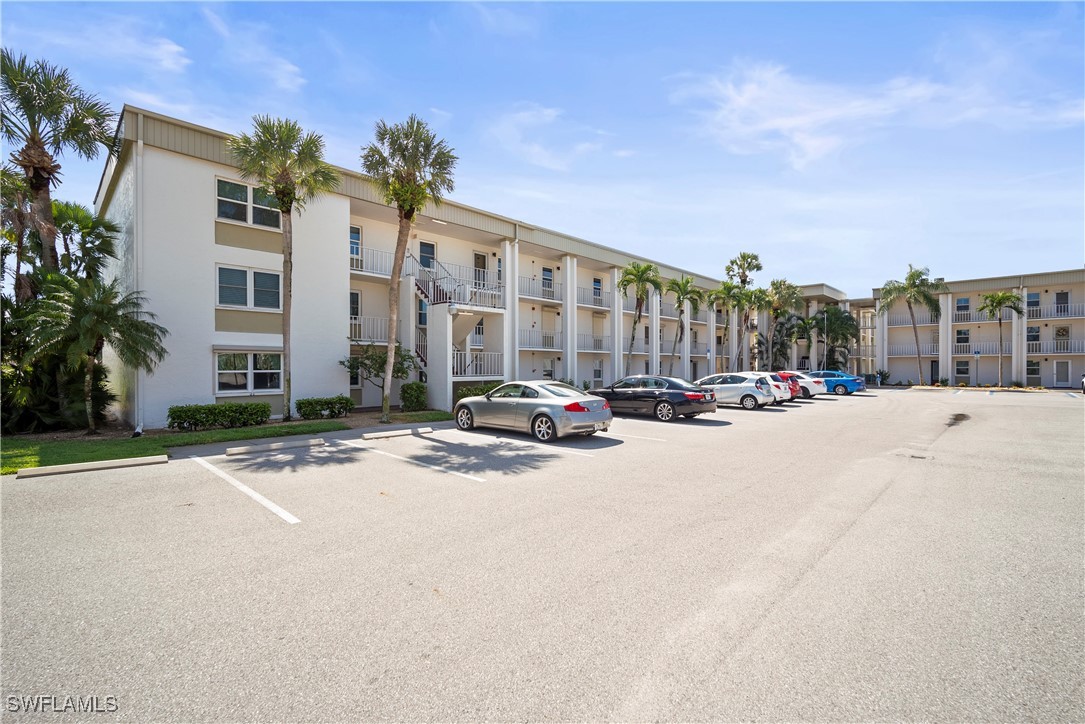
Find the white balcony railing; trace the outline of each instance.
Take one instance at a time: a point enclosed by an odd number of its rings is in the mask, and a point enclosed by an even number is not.
[[[415,328],[415,345],[414,349],[416,354],[424,365],[427,363],[428,348],[427,329],[422,327]]]
[[[519,347],[522,349],[534,349],[557,350],[561,349],[563,342],[563,337],[562,332],[537,329],[519,329]]]
[[[581,333],[577,335],[577,349],[580,351],[604,351],[608,352],[612,350],[611,337],[607,336]]]
[[[355,344],[378,343],[388,343],[388,318],[360,317],[350,316],[349,337]]]
[[[526,296],[546,300],[563,301],[563,289],[562,284],[529,277],[519,276],[519,295]]]
[[[976,354],[985,355],[998,355],[998,341],[990,342],[955,343],[952,348],[953,355],[972,355]],[[1003,354],[1011,354],[1011,344],[1004,341],[1003,348]]]
[[[902,314],[889,314],[889,326],[910,326],[912,323],[910,315],[906,313]],[[937,320],[933,319],[929,312],[925,312],[916,311],[915,315],[917,325],[937,324]]]
[[[610,291],[597,290],[591,288],[577,287],[577,303],[583,305],[587,305],[603,309],[609,309],[611,304],[612,295]]]
[[[414,274],[418,288],[431,304],[450,303],[498,308],[504,306],[504,287],[497,281],[497,273],[462,265],[441,263],[434,260],[427,266],[423,266],[415,257],[409,257],[404,269],[406,274]]]
[[[708,351],[707,347],[707,343],[701,342],[690,342],[690,355],[705,355]]]
[[[391,275],[394,253],[386,251],[362,247],[359,254],[350,254],[350,267],[352,271],[364,272],[386,276]]]
[[[1074,304],[1060,304],[1030,307],[1026,308],[1026,314],[1029,319],[1043,319],[1054,318],[1077,317],[1085,316],[1085,303],[1076,303]]]
[[[888,356],[915,356],[916,352],[916,345],[903,344],[901,345],[890,345],[888,348]],[[920,344],[920,356],[938,356],[938,344]]]
[[[500,377],[504,375],[503,364],[503,354],[498,352],[452,352],[452,377]]]
[[[707,323],[708,319],[708,311],[703,308],[694,313],[691,312],[690,319],[693,321]]]
[[[1085,340],[1060,339],[1056,340],[1027,342],[1027,354],[1085,354]]]
[[[677,308],[675,304],[668,302],[660,302],[660,314],[662,317],[677,318],[678,314]]]
[[[632,295],[628,295],[622,297],[622,307],[624,311],[635,312],[636,304],[636,299]],[[647,317],[648,305],[646,301],[643,312]]]
[[[952,320],[956,323],[971,323],[990,322],[997,321],[997,319],[992,319],[987,313],[976,310],[969,311],[954,311]],[[1011,321],[1014,313],[1008,309],[1002,309],[1000,315],[1001,319],[1005,321]]]

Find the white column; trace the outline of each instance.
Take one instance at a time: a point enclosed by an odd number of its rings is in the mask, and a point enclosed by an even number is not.
[[[453,399],[452,365],[451,361],[453,320],[448,304],[438,304],[429,306],[427,324],[428,361],[427,368],[427,402],[433,409],[451,411]]]
[[[939,294],[940,311],[939,328],[939,376],[949,378],[952,385],[952,368],[953,362],[952,351],[955,340],[953,335],[952,312],[952,295],[948,293]],[[938,382],[933,380],[929,383]]]
[[[810,370],[818,370],[823,369],[822,355],[819,352],[819,347],[818,343],[820,336],[816,328],[811,335],[811,340],[808,352],[810,360]],[[808,317],[813,317],[818,311],[818,304],[816,300],[809,300],[809,308]]]
[[[875,363],[876,369],[881,370],[888,369],[888,310],[883,315],[881,299],[876,301],[875,326]]]
[[[729,331],[727,343],[727,351],[729,359],[728,367],[730,371],[739,371],[737,366],[737,357],[741,333],[739,329],[739,315],[737,309],[733,308],[729,310]]]
[[[683,326],[684,328],[684,336],[679,348],[680,362],[678,376],[684,379],[690,379],[691,335],[691,308],[689,303],[685,301],[684,306]]]
[[[562,259],[562,277],[565,293],[565,298],[562,306],[563,354],[563,376],[572,380],[574,385],[579,383],[577,375],[577,279],[576,270],[577,266],[576,257],[566,254]]]
[[[797,370],[799,357],[798,350],[798,346],[797,342],[792,342],[791,346],[790,355],[790,364],[789,368],[793,370]]]
[[[519,379],[518,370],[519,351],[518,338],[519,316],[518,268],[518,243],[514,240],[504,239],[501,245],[501,250],[503,283],[505,287],[505,312],[503,321],[505,337],[504,346],[504,376],[506,381]]]
[[[1016,380],[1025,383],[1025,377],[1027,354],[1027,327],[1029,323],[1027,316],[1027,306],[1023,306],[1026,315],[1012,315],[1011,336],[1011,356],[1010,379],[1003,381],[1008,384]],[[1022,305],[1026,305],[1028,291],[1026,287],[1022,287],[1019,291],[1022,299]]]
[[[610,274],[612,298],[610,326],[612,339],[612,352],[610,362],[609,381],[605,375],[604,382],[612,382],[622,378],[624,369],[624,355],[627,350],[627,337],[624,327],[623,297],[618,290],[618,282],[621,276],[621,268],[613,267]]]
[[[660,310],[661,295],[651,288],[649,294],[649,373],[654,374],[660,374]]]

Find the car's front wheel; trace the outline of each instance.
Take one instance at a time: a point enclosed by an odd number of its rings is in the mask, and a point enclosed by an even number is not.
[[[805,399],[810,399],[812,396],[808,389],[804,388],[802,388],[802,397]]]
[[[750,410],[756,409],[758,405],[755,397],[751,395],[746,395],[741,398],[740,402],[741,406],[745,409]]]
[[[658,420],[666,422],[673,421],[675,417],[675,409],[672,403],[668,401],[661,401],[655,406],[654,413]]]
[[[462,430],[471,430],[474,426],[473,415],[470,409],[466,407],[461,407],[456,411],[455,418],[458,428]]]
[[[848,393],[847,387],[843,384],[839,384],[834,387],[834,394],[840,396],[844,395]]]
[[[548,415],[539,415],[533,420],[531,428],[532,433],[536,440],[544,443],[552,441],[556,436],[556,430],[554,422]]]

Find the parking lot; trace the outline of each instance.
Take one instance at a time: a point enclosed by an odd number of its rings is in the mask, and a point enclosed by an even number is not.
[[[115,696],[118,710],[94,718],[132,721],[377,720],[1084,720],[1085,434],[1082,395],[888,389],[748,411],[731,406],[697,419],[664,424],[649,418],[617,417],[609,433],[540,445],[525,435],[438,425],[433,433],[363,441],[358,430],[325,435],[326,446],[228,458],[223,448],[179,448],[168,465],[2,482],[2,690],[11,720],[10,696]],[[88,717],[34,714],[34,720]]]

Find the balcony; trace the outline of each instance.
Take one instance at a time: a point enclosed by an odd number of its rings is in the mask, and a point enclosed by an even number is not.
[[[498,352],[452,352],[452,377],[503,377],[504,373],[503,362],[503,354]]]
[[[690,342],[690,352],[691,356],[696,355],[706,355],[708,352],[707,343],[699,342]]]
[[[952,351],[953,355],[998,355],[998,341],[991,342],[959,343],[953,344]],[[1003,354],[1007,355],[1011,353],[1011,344],[1004,341],[1003,348]]]
[[[530,277],[521,276],[518,278],[519,284],[519,294],[522,296],[551,301],[563,301],[563,289],[562,284]]]
[[[469,343],[470,347],[475,348],[479,348],[484,347],[484,335],[477,332],[473,332],[469,338]]]
[[[1051,341],[1032,341],[1026,343],[1027,349],[1027,354],[1085,354],[1085,340],[1060,339]]]
[[[675,304],[668,302],[660,302],[660,317],[678,318],[678,311]]]
[[[550,331],[538,329],[519,329],[519,349],[561,350],[564,337],[561,331]]]
[[[889,326],[911,326],[912,322],[909,314],[889,314]],[[915,314],[917,325],[924,325],[937,324],[938,322],[926,311],[921,312],[917,310]]]
[[[706,323],[708,322],[708,311],[703,308],[694,313],[691,313],[690,318],[692,321]]]
[[[612,296],[611,292],[589,288],[577,287],[577,303],[598,308],[602,310],[609,310],[611,304]]]
[[[1081,317],[1085,316],[1085,304],[1081,303],[1075,304],[1060,304],[1030,307],[1026,307],[1026,315],[1028,319],[1045,319],[1075,317]]]
[[[631,296],[623,296],[622,301],[622,307],[624,311],[635,312],[636,304],[635,298]],[[647,301],[643,311],[647,316],[648,306]]]
[[[394,253],[392,252],[362,247],[359,254],[350,254],[350,271],[386,276],[390,276],[393,264]]]
[[[499,308],[504,306],[504,289],[498,280],[496,272],[455,264],[444,264],[434,260],[430,266],[424,266],[411,256],[410,263],[404,268],[409,273],[414,273],[417,287],[422,294],[431,304],[454,303],[465,305]]]
[[[997,319],[991,319],[986,312],[974,311],[955,311],[953,314],[953,323],[969,323],[992,322],[997,321]],[[1012,310],[1003,309],[1000,316],[1003,321],[1011,321],[1013,314]]]
[[[888,356],[916,356],[916,346],[913,344],[903,344],[901,345],[890,345],[888,348]],[[920,356],[936,356],[939,354],[938,350],[939,344],[920,344]],[[854,353],[854,349],[849,351]]]
[[[584,334],[582,333],[577,335],[577,347],[578,351],[590,351],[609,352],[612,350],[611,337],[602,335]]]
[[[353,344],[388,343],[388,318],[360,317],[350,316],[349,337]]]

